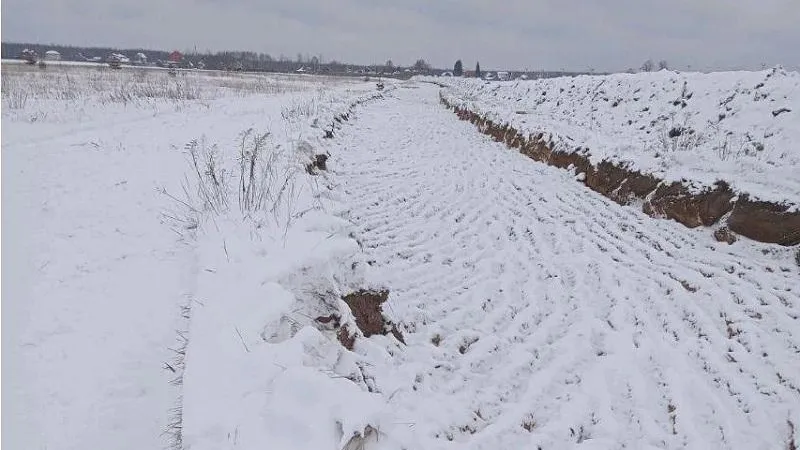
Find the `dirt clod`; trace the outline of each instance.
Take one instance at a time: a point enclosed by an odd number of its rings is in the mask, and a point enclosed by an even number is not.
[[[364,290],[360,290],[342,297],[352,311],[356,319],[356,323],[366,338],[376,334],[385,334],[385,320],[382,314],[382,304],[387,300],[389,291],[384,290],[376,292]]]
[[[729,244],[729,245],[735,243],[737,239],[735,235],[731,232],[729,228],[725,227],[721,227],[714,232],[714,238],[719,242],[725,242]]]
[[[312,175],[316,175],[318,171],[322,170],[323,171],[328,169],[326,164],[328,157],[326,154],[316,154],[312,162],[306,165],[306,172]]]
[[[362,290],[344,296],[343,299],[350,308],[356,320],[356,324],[366,338],[378,334],[385,335],[390,333],[394,336],[401,342],[405,343],[402,334],[393,323],[384,317],[382,308],[382,304],[386,302],[389,294],[388,290],[375,291]]]
[[[342,326],[337,333],[337,337],[339,341],[347,350],[351,350],[354,348],[355,340],[355,334],[351,334],[349,330],[347,325]]]

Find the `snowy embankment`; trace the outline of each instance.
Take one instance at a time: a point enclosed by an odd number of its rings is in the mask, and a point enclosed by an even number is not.
[[[795,212],[800,204],[800,93],[800,74],[776,68],[759,72],[681,73],[666,71],[641,74],[622,74],[490,83],[478,80],[437,78],[435,82],[447,85],[445,95],[452,104],[464,107],[499,124],[507,124],[527,135],[542,133],[555,144],[554,150],[583,153],[596,165],[602,161],[618,163],[668,182],[684,182],[696,191],[712,188],[718,180],[726,181],[737,194],[749,194],[751,199],[786,204]]]
[[[269,442],[270,448],[343,448],[355,436],[366,435],[371,416],[382,407],[381,398],[365,390],[360,359],[342,345],[346,340],[360,335],[354,317],[341,297],[367,287],[363,272],[366,264],[349,222],[331,213],[341,208],[332,197],[325,169],[324,141],[351,115],[351,105],[376,99],[380,94],[370,93],[352,98],[334,109],[321,108],[306,121],[301,121],[291,141],[264,135],[244,135],[237,154],[220,155],[205,147],[196,149],[199,160],[204,164],[188,190],[187,205],[177,204],[173,224],[179,232],[195,243],[197,255],[196,293],[187,304],[188,327],[181,407],[172,431],[178,448],[206,449],[235,448],[256,449]]]
[[[347,237],[346,224],[325,214],[326,200],[316,178],[305,171],[331,118],[348,113],[353,102],[375,96],[375,84],[331,78],[226,74],[179,73],[177,77],[155,71],[115,71],[105,68],[57,67],[39,68],[4,64],[2,81],[3,215],[4,246],[3,325],[4,392],[10,408],[4,408],[4,443],[15,448],[81,449],[109,447],[121,449],[164,448],[166,438],[181,439],[169,422],[180,418],[181,409],[170,412],[183,389],[169,385],[187,364],[186,389],[195,393],[187,400],[198,409],[185,415],[185,431],[196,448],[213,447],[219,436],[236,431],[223,426],[256,398],[245,391],[260,381],[249,369],[263,363],[264,350],[253,342],[259,322],[286,309],[293,278],[329,287],[324,261],[343,271],[342,285],[356,278],[350,268],[335,264],[358,247]],[[196,202],[190,211],[181,203],[199,199],[191,155],[216,155],[232,187],[227,212],[205,213]],[[262,153],[258,159],[260,200],[270,199],[269,207],[259,209],[260,218],[243,220],[238,208],[239,158],[258,143]],[[308,389],[301,377],[321,376],[338,389],[343,380],[302,372],[302,348],[313,341],[313,333],[308,331],[272,349],[286,357],[273,360],[289,370],[283,384]],[[185,349],[197,359],[197,367],[180,357],[186,336],[193,335],[199,344]],[[238,353],[228,354],[224,333],[233,331]],[[235,411],[224,411],[220,393],[227,393]],[[205,160],[198,160],[201,177],[211,173]],[[238,443],[247,438],[249,429],[242,423]],[[188,311],[196,321],[186,335]],[[234,329],[218,326],[234,320]],[[306,269],[318,276],[301,276]]]

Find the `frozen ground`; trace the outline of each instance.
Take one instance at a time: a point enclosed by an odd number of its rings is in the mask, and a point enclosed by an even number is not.
[[[726,180],[737,191],[764,200],[800,206],[800,156],[800,74],[776,68],[759,72],[683,73],[666,72],[569,77],[528,81],[496,82],[490,83],[472,79],[436,79],[451,86],[447,92],[454,104],[463,105],[500,123],[507,123],[526,133],[551,135],[558,148],[570,151],[587,148],[592,162],[607,160],[626,163],[635,169],[650,173],[668,181],[689,181],[698,188],[712,186],[716,180]]]
[[[388,406],[379,429],[403,448],[659,448],[758,449],[789,448],[790,423],[800,422],[800,296],[797,269],[787,249],[744,243],[732,247],[712,242],[705,232],[688,230],[672,222],[654,220],[632,209],[623,208],[575,183],[568,173],[534,162],[474,132],[470,124],[453,120],[452,114],[437,104],[435,88],[399,89],[396,98],[365,108],[332,151],[334,170],[368,259],[373,261],[369,278],[392,288],[389,315],[407,325],[407,347],[390,345],[380,354],[369,344],[357,348],[363,357],[377,360],[369,371]]]
[[[483,136],[438,104],[438,88],[423,83],[407,82],[360,106],[332,139],[322,139],[324,127],[354,101],[375,97],[374,85],[358,81],[190,76],[197,79],[103,78],[96,93],[86,78],[26,82],[40,93],[20,108],[6,107],[15,84],[3,84],[3,309],[4,441],[10,449],[160,448],[177,438],[166,425],[181,417],[183,449],[357,449],[354,433],[367,434],[365,449],[512,448],[679,448],[760,449],[789,448],[800,420],[800,298],[793,249],[747,242],[717,244],[705,233],[625,209],[576,184],[570,174],[530,161]],[[338,312],[343,323],[354,325],[340,296],[364,286],[391,289],[385,312],[401,326],[407,346],[390,336],[362,337],[349,352],[314,318]],[[264,196],[245,208],[240,197],[239,158],[249,156],[266,131],[256,168]],[[189,149],[216,165],[200,169],[200,180],[228,179],[203,197],[186,161]],[[303,167],[312,155],[329,150],[328,171],[309,176]],[[122,83],[142,95],[106,97]],[[184,360],[168,349],[182,347],[176,332],[189,339]],[[202,93],[194,99],[181,94],[194,85]],[[170,411],[182,397],[181,416]],[[82,97],[58,97],[75,89]],[[168,199],[162,188],[188,204]],[[168,384],[182,374],[182,387]]]
[[[227,153],[235,153],[240,134],[251,127],[260,132],[273,132],[269,145],[291,149],[314,118],[326,116],[345,105],[341,102],[375,86],[346,81],[295,77],[217,76],[194,74],[173,78],[163,73],[118,72],[79,68],[41,71],[4,65],[2,134],[3,190],[3,445],[19,449],[164,448],[163,434],[178,393],[168,382],[175,376],[166,367],[179,343],[175,332],[184,328],[180,310],[197,291],[197,258],[194,246],[179,240],[161,214],[175,206],[159,189],[179,195],[184,175],[188,170],[184,148],[189,141],[204,138]]]

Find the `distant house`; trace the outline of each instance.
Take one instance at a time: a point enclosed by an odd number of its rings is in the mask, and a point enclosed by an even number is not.
[[[112,62],[112,61],[116,62],[120,64],[130,64],[131,62],[130,58],[129,58],[123,54],[119,53],[111,53],[107,58],[107,62]]]
[[[60,53],[54,50],[50,50],[46,52],[45,51],[44,59],[48,61],[58,61],[62,58],[61,57]]]
[[[112,53],[106,57],[106,61],[111,69],[120,69],[123,64],[130,64],[131,62],[130,58],[129,58],[123,54],[117,53]]]
[[[487,80],[494,80],[496,79],[494,74],[492,72],[488,72],[484,75],[484,79]]]
[[[25,49],[21,52],[20,57],[20,59],[24,60],[27,64],[35,64],[38,58],[38,57],[37,53],[33,50],[29,49]]]
[[[497,74],[497,79],[500,81],[505,81],[510,79],[510,75],[509,72],[502,71],[498,71]]]
[[[114,69],[120,69],[122,64],[120,59],[120,55],[116,53],[111,53],[111,54],[107,56],[106,61],[111,68]]]
[[[139,52],[140,53],[137,53],[134,59],[134,64],[141,65],[146,65],[148,61],[148,60],[147,56],[143,53]]]
[[[181,62],[183,59],[183,55],[181,52],[177,51],[172,51],[174,52],[170,53],[168,58],[169,62],[177,64]]]

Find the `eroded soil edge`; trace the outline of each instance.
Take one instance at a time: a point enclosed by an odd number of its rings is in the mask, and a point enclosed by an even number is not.
[[[537,161],[563,169],[572,169],[585,175],[577,179],[591,189],[622,205],[628,205],[635,201],[642,202],[642,211],[652,217],[672,219],[690,228],[701,226],[713,226],[723,222],[725,241],[731,242],[729,230],[760,242],[791,246],[800,243],[800,212],[790,212],[788,205],[751,200],[747,194],[736,195],[725,181],[718,181],[713,188],[700,193],[694,193],[685,185],[679,182],[668,183],[653,176],[633,170],[621,164],[603,161],[596,165],[590,162],[587,149],[578,148],[571,152],[556,150],[553,142],[545,140],[544,133],[525,135],[508,124],[496,123],[472,111],[451,104],[441,95],[440,102],[457,114],[459,118],[475,125],[479,131]]]

